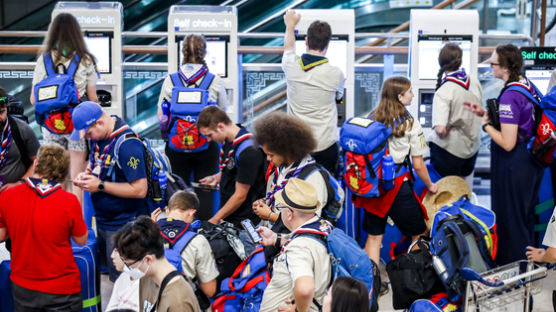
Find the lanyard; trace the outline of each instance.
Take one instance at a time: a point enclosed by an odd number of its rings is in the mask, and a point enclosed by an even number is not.
[[[98,155],[100,150],[97,141],[95,144],[94,161],[91,162],[92,166],[92,174],[100,178],[101,176],[103,165],[104,164],[106,165],[110,163],[110,157],[109,155],[116,141],[116,137],[123,132],[130,129],[128,125],[124,125],[112,133],[109,138],[110,143],[105,146],[103,150],[102,154]]]
[[[2,169],[5,165],[7,160],[8,154],[9,149],[11,144],[11,135],[12,137],[11,129],[8,118],[7,117],[6,121],[0,140],[1,144],[0,149],[0,169]],[[26,155],[22,155],[22,157],[26,157]]]
[[[234,153],[237,147],[244,141],[254,136],[250,133],[246,133],[237,138],[232,142],[232,146],[228,152],[226,156],[226,158],[224,158],[224,147],[221,148],[220,152],[219,167],[220,169],[224,169],[228,164]]]

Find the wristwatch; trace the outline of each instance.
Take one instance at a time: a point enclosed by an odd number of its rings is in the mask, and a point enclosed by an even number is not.
[[[97,188],[98,188],[99,191],[104,191],[105,189],[104,181],[100,181],[100,183],[99,183]]]
[[[484,124],[482,125],[482,129],[485,133],[486,132],[486,128],[487,126],[491,126],[491,124],[489,123]]]

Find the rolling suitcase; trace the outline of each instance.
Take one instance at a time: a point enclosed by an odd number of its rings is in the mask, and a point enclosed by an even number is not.
[[[81,283],[83,302],[83,312],[101,312],[100,276],[98,268],[98,260],[97,241],[93,231],[89,229],[89,235],[87,243],[82,246],[75,244],[72,240],[72,248],[75,260],[81,274]]]

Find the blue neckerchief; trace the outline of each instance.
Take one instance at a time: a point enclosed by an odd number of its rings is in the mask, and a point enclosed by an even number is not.
[[[314,55],[306,53],[305,53],[301,55],[300,60],[300,64],[302,68],[304,71],[308,71],[314,68],[319,65],[326,63],[328,60],[326,57],[322,56]]]
[[[190,227],[189,224],[183,221],[170,218],[164,218],[166,219],[161,219],[156,222],[159,226],[161,230],[161,234],[173,245]]]

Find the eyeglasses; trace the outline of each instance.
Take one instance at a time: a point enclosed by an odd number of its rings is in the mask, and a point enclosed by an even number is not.
[[[280,209],[278,210],[283,209],[288,209],[293,212],[293,211],[289,206],[283,205],[279,203],[276,203],[275,206],[275,208]]]
[[[131,270],[131,266],[135,264],[140,261],[139,267],[143,262],[145,258],[144,256],[142,260],[136,260],[132,263],[131,264],[127,264],[120,254],[120,258],[123,263],[127,268],[129,270]]]
[[[490,67],[492,67],[496,65],[496,66],[500,66],[500,63],[490,63]]]

